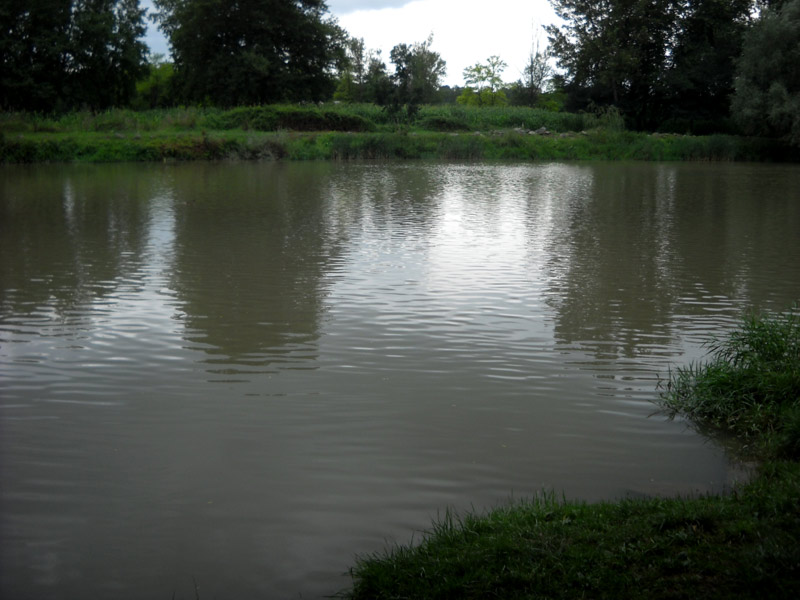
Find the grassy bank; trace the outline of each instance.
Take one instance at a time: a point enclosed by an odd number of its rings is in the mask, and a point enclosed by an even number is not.
[[[654,498],[587,504],[545,496],[487,513],[462,516],[445,515],[416,545],[398,546],[372,556],[361,557],[352,571],[353,588],[340,595],[350,599],[606,598],[796,598],[800,592],[800,464],[798,460],[800,393],[800,316],[796,311],[785,315],[749,319],[728,339],[712,344],[709,361],[673,373],[661,397],[665,410],[691,417],[699,425],[721,429],[741,437],[746,455],[761,462],[757,475],[749,483],[724,496],[663,499]]]
[[[190,108],[139,112],[119,110],[102,113],[74,113],[58,117],[5,112],[0,117],[0,163],[157,161],[170,160],[278,159],[305,160],[392,159],[426,159],[437,158],[459,160],[491,159],[544,160],[686,160],[767,161],[800,160],[800,152],[777,141],[726,135],[694,136],[625,132],[615,115],[570,114],[518,107],[423,107],[412,115],[384,110],[371,104],[322,107],[282,106],[246,107],[229,110]]]

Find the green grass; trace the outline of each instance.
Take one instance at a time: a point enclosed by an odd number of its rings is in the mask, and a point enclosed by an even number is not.
[[[542,497],[485,513],[459,517],[449,514],[437,521],[419,544],[393,547],[385,552],[360,558],[352,571],[354,587],[340,595],[349,599],[377,599],[592,598],[795,598],[800,590],[800,511],[797,500],[800,489],[800,469],[796,463],[773,464],[771,472],[730,496],[681,499],[653,499],[585,504]]]
[[[292,130],[297,131],[395,131],[399,128],[439,131],[483,131],[520,127],[530,129],[545,127],[553,132],[578,131],[604,126],[604,118],[591,114],[562,113],[524,107],[421,106],[411,120],[405,110],[394,110],[371,104],[328,104],[323,106],[309,105],[273,105],[240,107],[228,110],[212,108],[192,107],[138,111],[115,109],[97,113],[82,111],[56,116],[17,112],[0,114],[0,131],[10,133],[125,132],[212,130],[216,131],[237,129],[260,131]]]
[[[359,557],[351,571],[353,586],[338,596],[351,599],[413,599],[656,598],[797,598],[800,594],[800,465],[797,454],[800,327],[796,309],[780,315],[747,317],[739,329],[723,340],[711,342],[709,361],[673,372],[661,398],[665,409],[726,431],[751,444],[763,462],[752,480],[726,495],[679,498],[630,499],[592,504],[565,501],[550,494],[480,514],[455,515],[446,512],[416,544],[398,545],[372,555]]]
[[[702,160],[747,161],[786,159],[788,155],[774,152],[758,140],[728,136],[684,138],[680,136],[653,136],[643,133],[597,130],[541,136],[509,130],[488,132],[375,131],[367,132],[301,132],[289,130],[274,132],[238,129],[222,130],[177,130],[127,131],[45,132],[0,134],[0,163],[85,162],[251,159],[329,160],[378,159],[525,160],[648,160],[671,161]]]
[[[329,105],[317,106],[281,105],[242,107],[229,110],[195,107],[143,111],[113,110],[100,113],[76,112],[58,116],[21,113],[0,113],[0,163],[85,161],[89,162],[244,159],[262,158],[300,160],[398,159],[519,160],[718,160],[735,161],[774,160],[800,160],[800,151],[777,141],[724,135],[697,137],[624,131],[613,113],[597,115],[564,113],[521,107],[422,106],[410,119],[406,111],[393,111],[373,105]],[[548,135],[529,134],[544,127]]]
[[[795,309],[782,314],[766,317],[751,315],[745,318],[740,328],[722,340],[714,340],[708,344],[710,356],[706,361],[676,369],[664,386],[662,405],[672,414],[682,414],[704,428],[731,433],[745,443],[745,451],[763,458],[800,458],[800,313]]]

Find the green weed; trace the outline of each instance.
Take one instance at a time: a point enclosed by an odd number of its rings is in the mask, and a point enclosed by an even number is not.
[[[710,355],[708,360],[676,369],[662,386],[661,404],[672,415],[680,414],[701,425],[726,431],[742,439],[751,451],[771,456],[798,458],[800,446],[800,314],[796,308],[784,313],[770,316],[750,315],[743,320],[741,327],[722,340],[714,340],[708,344]]]

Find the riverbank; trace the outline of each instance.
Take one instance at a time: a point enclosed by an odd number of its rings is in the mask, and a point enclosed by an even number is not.
[[[191,108],[140,112],[118,110],[100,114],[76,113],[56,118],[14,113],[0,115],[0,163],[163,161],[216,160],[353,160],[357,159],[550,160],[759,161],[800,161],[800,150],[775,140],[728,135],[691,136],[665,133],[647,133],[624,131],[618,116],[558,113],[520,107],[423,107],[411,117],[385,111],[370,105],[323,108],[291,106],[244,107],[227,111]]]
[[[105,133],[33,133],[19,134],[0,140],[0,163],[15,164],[62,162],[82,162],[93,163],[116,162],[216,160],[354,160],[360,159],[543,160],[741,161],[787,161],[793,154],[771,141],[722,135],[697,137],[597,130],[579,133],[539,134],[511,129],[504,131],[453,133],[416,131],[406,132],[280,132],[216,131],[193,133],[157,134],[123,132]]]
[[[796,598],[800,592],[800,331],[800,314],[796,313],[748,320],[726,340],[713,346],[708,362],[674,372],[661,397],[665,410],[691,417],[698,425],[720,428],[739,437],[746,457],[761,461],[754,479],[725,496],[635,499],[593,504],[566,501],[551,494],[485,513],[460,516],[445,514],[417,544],[390,548],[382,553],[361,557],[351,571],[354,587],[339,595],[348,599],[541,598]]]

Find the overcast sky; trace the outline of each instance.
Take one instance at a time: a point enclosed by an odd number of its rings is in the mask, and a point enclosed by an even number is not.
[[[340,25],[353,37],[363,38],[368,49],[382,49],[382,55],[390,71],[389,51],[398,43],[411,43],[424,41],[432,32],[434,37],[432,49],[440,54],[447,64],[446,84],[463,85],[462,73],[464,68],[486,60],[490,55],[498,55],[509,65],[503,74],[504,81],[511,82],[519,79],[534,39],[538,35],[544,45],[546,38],[541,29],[543,25],[555,22],[557,18],[547,0],[327,0],[330,13],[338,19]],[[152,51],[164,54],[168,52],[168,46],[162,36],[152,24],[146,39]],[[143,6],[150,9],[152,5],[149,0],[143,0]]]

